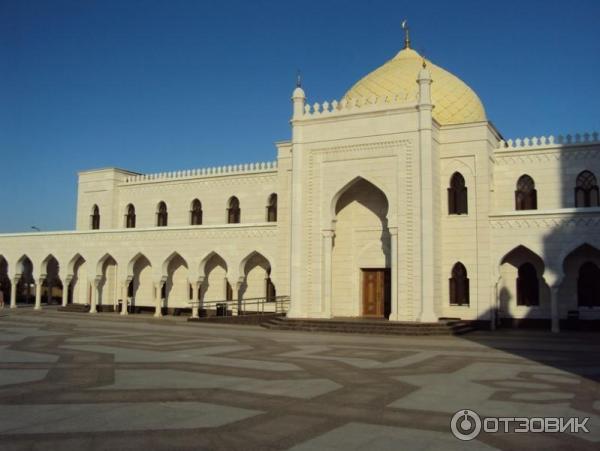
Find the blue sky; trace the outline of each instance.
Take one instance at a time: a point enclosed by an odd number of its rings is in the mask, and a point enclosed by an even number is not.
[[[600,130],[600,26],[600,1],[437,1],[186,1],[0,0],[0,170],[2,175],[0,232],[28,231],[33,224],[43,230],[61,230],[74,228],[77,170],[115,166],[146,173],[275,159],[274,141],[289,139],[290,96],[298,67],[302,71],[304,88],[311,102],[338,99],[354,82],[392,57],[402,46],[401,19],[409,18],[413,47],[441,66],[460,77],[478,93],[491,120],[506,138]]]

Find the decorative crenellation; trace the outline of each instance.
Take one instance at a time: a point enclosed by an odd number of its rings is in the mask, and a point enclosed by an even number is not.
[[[510,139],[506,141],[502,140],[499,142],[498,149],[506,150],[513,149],[520,149],[538,147],[542,147],[560,145],[565,145],[588,144],[600,142],[598,131],[592,133],[580,133],[555,136],[551,135],[547,137],[545,136],[538,137]]]
[[[269,162],[262,162],[243,164],[222,166],[206,168],[177,171],[149,174],[143,174],[125,178],[125,183],[135,183],[146,182],[165,181],[179,179],[186,179],[202,177],[209,177],[223,175],[227,175],[256,173],[271,172],[277,169],[277,161],[271,161]]]
[[[417,102],[417,96],[408,94],[403,96],[399,95],[391,96],[379,96],[381,97],[372,96],[365,99],[359,98],[349,100],[345,98],[339,101],[335,100],[331,101],[325,101],[321,103],[316,102],[311,105],[307,103],[304,107],[303,117],[308,118],[327,117],[342,114],[346,114],[356,112],[360,110],[361,112],[368,111],[378,110],[389,107],[393,105],[404,104],[412,101]]]

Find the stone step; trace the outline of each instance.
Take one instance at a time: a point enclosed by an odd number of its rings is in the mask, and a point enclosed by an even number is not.
[[[85,304],[70,304],[68,305],[62,308],[62,306],[58,308],[58,311],[63,312],[74,312],[85,313],[90,311],[90,306]]]
[[[391,322],[381,320],[350,320],[346,321],[342,320],[300,319],[273,318],[260,324],[262,327],[274,330],[283,330],[317,332],[326,332],[372,334],[399,335],[458,335],[474,331],[475,327],[467,321],[453,321],[433,323],[425,323]]]

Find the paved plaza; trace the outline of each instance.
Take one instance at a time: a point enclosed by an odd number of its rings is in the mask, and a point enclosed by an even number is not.
[[[268,331],[256,326],[236,326],[186,323],[184,318],[153,319],[140,315],[124,318],[111,314],[86,315],[45,310],[41,312],[25,309],[0,310],[0,449],[91,450],[207,449],[268,450],[425,450],[560,449],[597,450],[600,444],[600,334],[588,333],[505,330],[473,333],[460,337],[398,337]],[[458,440],[450,432],[450,418],[459,409],[471,409],[486,417],[589,417],[587,433],[483,433],[469,443]]]

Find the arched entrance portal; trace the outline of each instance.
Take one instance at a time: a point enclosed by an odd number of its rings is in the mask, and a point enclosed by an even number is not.
[[[331,312],[332,316],[357,316],[377,318],[389,318],[391,310],[391,276],[390,235],[387,218],[388,208],[388,200],[382,191],[369,182],[361,178],[357,179],[349,185],[338,198],[335,207],[335,227],[332,252],[332,275]]]

